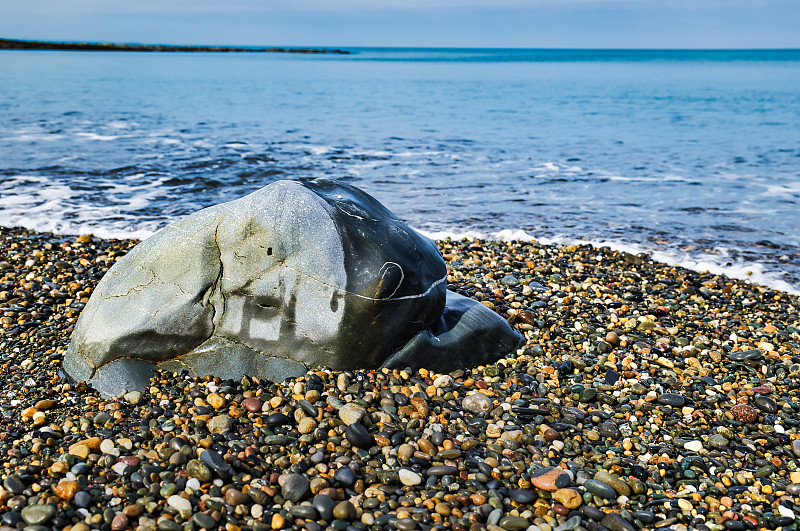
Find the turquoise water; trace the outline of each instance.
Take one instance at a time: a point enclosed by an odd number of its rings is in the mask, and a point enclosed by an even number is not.
[[[18,51],[0,51],[0,224],[71,233],[88,232],[109,236],[145,236],[170,221],[202,207],[239,197],[276,179],[336,178],[366,189],[413,226],[434,235],[474,233],[500,238],[520,230],[535,238],[564,241],[580,239],[654,253],[657,258],[764,280],[784,289],[800,289],[800,51],[671,51],[351,49],[351,55],[247,54],[176,54]]]

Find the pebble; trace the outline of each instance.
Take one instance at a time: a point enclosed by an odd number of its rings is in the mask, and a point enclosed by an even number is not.
[[[528,504],[532,502],[538,498],[536,491],[528,489],[511,489],[508,493],[509,497],[518,503],[524,504]]]
[[[690,451],[695,452],[699,452],[703,449],[703,445],[702,441],[695,439],[684,443],[684,449]]]
[[[352,521],[356,516],[356,509],[350,501],[346,500],[338,503],[333,509],[332,514],[334,519],[344,520],[348,521]]]
[[[51,520],[55,514],[55,506],[48,504],[39,504],[35,505],[32,505],[22,508],[21,513],[22,520],[23,520],[30,525],[41,525]]]
[[[365,414],[365,409],[360,405],[351,402],[346,404],[339,409],[338,413],[341,420],[348,426],[355,423],[359,423]]]
[[[583,499],[579,492],[572,488],[560,488],[553,492],[553,499],[568,509],[576,509],[582,505]]]
[[[613,512],[606,514],[600,522],[601,525],[612,531],[636,531],[636,528],[629,522],[623,518],[617,513]]]
[[[294,502],[298,502],[307,497],[310,492],[310,482],[307,477],[301,474],[290,474],[281,487],[281,495],[287,500]]]
[[[212,417],[208,423],[209,431],[214,434],[222,434],[229,431],[232,423],[232,419],[229,415],[225,414],[226,415],[219,415]]]
[[[60,360],[81,305],[95,286],[103,271],[129,248],[131,243],[93,238],[82,242],[0,228],[0,371],[2,375],[0,460],[4,469],[1,525],[16,528],[33,507],[52,507],[53,514],[44,524],[27,524],[31,530],[50,527],[86,531],[91,527],[138,529],[281,529],[302,525],[309,531],[352,531],[379,526],[424,530],[444,525],[458,531],[529,529],[533,531],[631,531],[632,527],[714,530],[754,527],[770,518],[777,529],[791,524],[800,499],[800,429],[795,384],[800,372],[796,299],[772,289],[585,245],[561,247],[532,242],[439,241],[449,265],[448,287],[485,302],[526,336],[524,346],[495,364],[441,374],[427,368],[335,371],[315,368],[300,378],[278,383],[249,378],[227,380],[160,371],[145,391],[105,401],[88,388],[58,379]],[[519,284],[501,282],[512,275]]]
[[[585,481],[584,486],[588,491],[602,498],[609,499],[617,499],[617,491],[609,485],[603,482],[593,479],[589,479]]]
[[[492,400],[486,395],[476,392],[465,397],[462,402],[462,407],[468,411],[475,413],[481,413],[488,412],[492,407]]]
[[[601,470],[596,473],[593,479],[601,482],[612,487],[620,496],[628,496],[631,494],[631,490],[628,484],[617,475]]]
[[[366,449],[372,447],[372,440],[366,427],[359,423],[354,423],[347,426],[345,433],[347,439],[353,446]]]
[[[427,469],[426,474],[429,476],[437,476],[437,477],[456,474],[458,472],[458,468],[453,466],[445,465],[435,465]]]
[[[420,484],[422,481],[422,477],[418,474],[412,470],[405,468],[401,468],[398,472],[399,478],[402,484],[408,486],[414,486]]]
[[[312,500],[312,505],[318,512],[323,520],[330,521],[333,519],[333,510],[337,504],[332,498],[326,495],[319,494]]]
[[[581,524],[581,520],[580,516],[576,515],[571,517],[558,526],[556,527],[554,531],[571,531],[577,528]]]
[[[558,467],[545,467],[532,474],[530,480],[532,485],[537,488],[547,491],[555,491],[560,488],[568,486],[571,480],[569,473]]]
[[[202,513],[196,513],[192,515],[192,522],[198,527],[202,529],[215,529],[217,526],[216,520],[212,516]]]
[[[658,403],[675,407],[682,407],[686,402],[686,398],[678,394],[672,393],[664,393],[659,395],[657,399]]]
[[[167,502],[169,506],[176,510],[183,515],[188,515],[192,513],[192,505],[190,500],[186,498],[182,497],[178,495],[172,495],[167,498]]]
[[[501,518],[498,525],[504,529],[513,530],[527,529],[530,524],[527,520],[518,516],[506,516]]]

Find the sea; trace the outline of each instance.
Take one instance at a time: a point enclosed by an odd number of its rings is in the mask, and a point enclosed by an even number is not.
[[[277,180],[335,179],[365,189],[413,227],[431,237],[475,237],[602,245],[702,271],[720,273],[800,294],[800,50],[714,51],[345,48],[350,54],[240,53],[177,53],[0,51],[0,224],[65,234],[89,233],[104,237],[144,238],[173,221],[204,207],[238,198]]]

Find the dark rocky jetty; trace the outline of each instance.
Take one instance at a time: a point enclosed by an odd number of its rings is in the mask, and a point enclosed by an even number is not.
[[[69,42],[20,40],[12,39],[0,39],[0,49],[33,50],[78,51],[167,52],[200,52],[223,53],[295,53],[318,54],[349,54],[349,51],[338,49],[295,48],[273,47],[241,47],[219,46],[159,45],[113,43]]]

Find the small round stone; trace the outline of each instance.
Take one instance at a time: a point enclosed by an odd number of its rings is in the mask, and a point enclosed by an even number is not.
[[[54,516],[56,511],[54,506],[49,504],[38,504],[25,507],[21,510],[22,519],[29,525],[40,525],[49,521]]]
[[[399,479],[403,485],[410,486],[419,485],[422,481],[422,477],[418,474],[412,470],[405,468],[401,468],[398,472]]]
[[[553,499],[568,509],[577,509],[583,503],[583,499],[577,490],[570,488],[561,488],[553,492]]]
[[[759,417],[758,410],[747,404],[737,404],[730,409],[731,412],[736,420],[743,423],[752,423],[757,421]]]
[[[356,509],[350,501],[346,500],[337,504],[333,509],[333,517],[336,519],[351,521],[356,517]]]
[[[295,503],[300,501],[307,497],[310,493],[310,482],[303,474],[291,474],[284,482],[281,489],[281,493],[284,498]]]
[[[487,396],[479,392],[475,392],[465,397],[462,402],[462,407],[468,411],[475,413],[481,413],[488,412],[492,407],[492,400]]]

